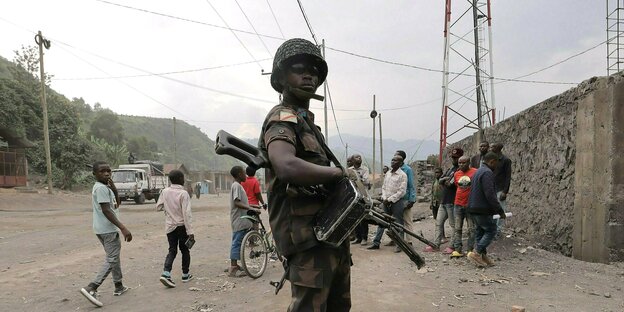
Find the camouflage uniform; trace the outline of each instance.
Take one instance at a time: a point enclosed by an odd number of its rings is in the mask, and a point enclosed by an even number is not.
[[[271,169],[267,169],[267,176],[270,180],[268,195],[269,220],[278,251],[287,258],[290,269],[288,278],[291,282],[292,300],[288,311],[349,311],[351,306],[350,295],[350,257],[348,240],[338,249],[321,243],[316,239],[313,229],[315,216],[323,206],[322,200],[313,197],[301,196],[288,196],[286,190],[287,183],[274,176]],[[296,157],[320,166],[329,166],[330,162],[321,144],[304,118],[308,118],[313,124],[314,116],[309,110],[301,109],[282,103],[271,110],[265,119],[259,141],[259,148],[267,154],[267,145],[276,140],[286,141],[296,147]]]

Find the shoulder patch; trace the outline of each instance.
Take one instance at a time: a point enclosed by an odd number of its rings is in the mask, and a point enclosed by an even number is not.
[[[284,110],[283,110],[279,112],[279,120],[282,121],[287,122],[291,122],[297,124],[297,117],[294,113]]]

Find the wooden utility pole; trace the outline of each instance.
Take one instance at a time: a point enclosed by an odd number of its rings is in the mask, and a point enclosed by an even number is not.
[[[381,114],[380,112],[378,116],[379,120],[379,127],[380,137],[379,141],[380,151],[380,167],[382,173],[383,171],[383,164],[384,166],[383,159],[383,144],[382,127],[382,123]],[[382,186],[384,177],[382,174],[381,176]]]
[[[50,150],[49,133],[48,120],[47,105],[45,87],[45,77],[43,55],[43,47],[49,49],[50,45],[50,41],[43,37],[41,31],[38,31],[38,33],[35,37],[35,41],[39,47],[40,78],[41,90],[40,92],[43,117],[44,146],[46,155],[47,177],[48,187],[48,194],[53,194],[52,179],[52,174],[51,159]]]
[[[177,164],[177,148],[176,131],[176,119],[177,118],[173,117],[173,137],[174,145],[173,150],[174,148],[174,154],[173,163],[176,164]]]
[[[346,158],[347,160],[349,156],[348,151],[348,143],[346,143],[345,146],[345,160],[346,162]]]
[[[373,191],[374,193],[375,174],[376,170],[375,166],[376,158],[375,139],[376,135],[376,122],[375,118],[377,115],[375,108],[376,102],[375,95],[373,95],[373,109],[370,114],[371,119],[372,117],[373,123],[373,128],[372,149],[373,158],[372,163],[372,179],[371,179],[373,186]]]

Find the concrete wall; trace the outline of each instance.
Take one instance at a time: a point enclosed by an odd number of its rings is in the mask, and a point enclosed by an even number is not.
[[[623,158],[614,154],[615,150],[624,151],[624,114],[623,104],[624,80],[622,76],[590,79],[559,95],[550,98],[485,130],[485,139],[491,143],[500,142],[506,144],[502,152],[512,160],[512,181],[507,205],[514,214],[508,221],[507,229],[525,235],[541,243],[545,248],[591,261],[605,262],[616,258],[622,259],[624,210],[624,165]],[[476,155],[478,142],[475,134],[451,145],[460,146],[470,155]]]

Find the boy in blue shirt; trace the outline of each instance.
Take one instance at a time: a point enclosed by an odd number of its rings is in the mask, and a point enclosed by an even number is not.
[[[96,161],[92,167],[96,181],[92,190],[93,222],[93,228],[94,232],[104,248],[106,255],[105,261],[95,278],[89,285],[81,289],[81,292],[90,302],[99,307],[104,306],[98,299],[97,289],[111,272],[113,276],[113,281],[115,286],[114,295],[119,296],[126,292],[129,288],[123,285],[120,261],[120,253],[121,245],[118,228],[124,236],[125,241],[130,242],[132,239],[132,233],[118,220],[118,197],[116,188],[111,178],[111,168],[105,161]]]

